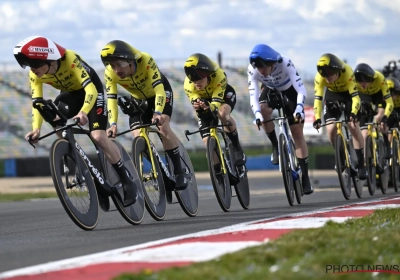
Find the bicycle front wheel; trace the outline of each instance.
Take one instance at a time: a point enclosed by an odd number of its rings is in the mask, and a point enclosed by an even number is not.
[[[294,188],[295,192],[296,200],[298,204],[301,204],[301,200],[303,193],[302,181],[300,180],[303,179],[299,176],[297,176],[297,178],[294,182]],[[293,161],[295,164],[294,169],[298,170],[298,160],[296,155],[295,152],[296,151],[295,146],[293,140],[290,141],[292,155],[294,160]]]
[[[286,195],[290,206],[293,206],[294,202],[295,194],[292,173],[292,169],[291,169],[287,142],[284,134],[280,134],[279,137],[279,153],[280,167],[283,178]]]
[[[217,173],[215,169],[216,164],[221,164],[224,159],[220,153],[219,147],[215,138],[210,136],[207,141],[207,153],[208,165],[211,179],[215,194],[218,202],[223,211],[227,212],[230,210],[232,193],[229,178],[228,171],[226,170],[224,175],[221,171]]]
[[[166,209],[166,194],[164,182],[159,164],[153,153],[154,166],[152,166],[150,154],[151,155],[152,151],[149,151],[146,141],[143,137],[135,137],[132,146],[132,150],[134,161],[138,174],[142,181],[144,188],[143,187],[146,208],[151,216],[158,221],[165,219]],[[155,177],[154,173],[158,175]]]
[[[399,146],[399,141],[397,138],[393,138],[392,141],[392,162],[391,166],[392,184],[395,191],[396,192],[398,192],[399,188],[399,183],[400,185],[399,178],[399,174],[400,170],[399,165],[399,156],[398,152]]]
[[[70,143],[64,139],[58,139],[53,142],[50,151],[50,165],[52,177],[57,194],[63,207],[71,219],[76,225],[84,230],[92,230],[97,226],[99,215],[99,206],[96,187],[87,165],[83,159],[76,153],[72,152]]]
[[[374,162],[374,155],[373,140],[371,136],[367,136],[365,144],[365,159],[366,167],[368,174],[367,178],[368,190],[371,196],[374,195],[376,188],[376,166]]]
[[[197,215],[198,211],[198,191],[196,179],[193,166],[189,156],[185,148],[182,143],[178,140],[179,144],[179,148],[182,168],[188,179],[188,187],[184,190],[179,190],[174,192],[182,209],[189,217],[193,217]],[[167,160],[169,169],[171,174],[174,174],[174,168],[171,159],[166,155]]]
[[[335,154],[336,170],[338,174],[340,186],[343,194],[346,200],[350,199],[351,193],[351,168],[350,164],[346,162],[345,148],[345,144],[343,136],[339,135],[337,135],[335,145]]]
[[[124,207],[123,202],[123,189],[118,175],[115,170],[109,162],[105,158],[105,169],[107,173],[107,177],[110,183],[113,187],[113,193],[111,197],[117,209],[123,218],[129,223],[133,225],[138,225],[143,221],[144,215],[144,200],[143,185],[131,158],[127,152],[117,140],[112,139],[113,143],[118,147],[126,169],[130,174],[137,188],[137,199],[135,203],[127,207]]]

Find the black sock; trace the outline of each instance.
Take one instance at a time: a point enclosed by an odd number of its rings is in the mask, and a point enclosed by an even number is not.
[[[125,181],[126,178],[127,180],[128,175],[124,165],[124,163],[121,158],[117,163],[112,164],[112,165],[114,169],[117,173],[121,181]]]
[[[298,158],[300,167],[303,175],[305,174],[308,175],[308,157],[304,158]]]
[[[358,167],[360,167],[364,166],[364,148],[360,149],[355,149],[358,160]]]
[[[238,133],[236,128],[233,132],[229,132],[229,134],[227,131],[227,134],[229,138],[232,142],[232,143],[234,146],[236,150],[242,150],[241,146],[239,142],[239,138]]]
[[[174,171],[175,175],[179,174],[183,174],[183,172],[181,164],[181,159],[179,151],[179,147],[177,145],[177,147],[166,151],[167,154],[171,160],[174,167]]]
[[[270,131],[272,132],[266,133],[272,144],[274,148],[277,148],[278,146],[278,142],[275,130]]]

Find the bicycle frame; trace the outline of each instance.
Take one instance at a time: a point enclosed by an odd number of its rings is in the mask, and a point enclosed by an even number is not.
[[[75,121],[75,123],[62,126],[64,127],[57,128],[50,132],[38,138],[40,140],[57,133],[61,131],[62,133],[62,138],[67,140],[71,146],[72,156],[76,158],[78,155],[85,161],[89,168],[89,171],[97,184],[96,183],[96,187],[99,183],[101,187],[100,191],[104,191],[108,195],[112,195],[112,187],[104,177],[105,172],[104,169],[104,163],[102,158],[103,152],[93,140],[90,136],[90,132],[84,129],[78,125],[78,121]],[[74,134],[87,134],[94,145],[99,158],[102,171],[99,171],[97,167],[93,165],[86,154],[75,139]],[[50,100],[39,103],[42,107],[48,106],[49,109],[58,115],[62,119],[66,122],[67,118],[63,115],[52,101]],[[76,160],[79,170],[83,169],[78,160]],[[79,126],[79,129],[73,128],[73,126]],[[29,142],[35,149],[35,146],[29,141]],[[80,179],[84,181],[82,176]]]
[[[399,132],[398,128],[394,127],[396,128],[391,128],[389,132],[390,133],[392,134],[391,148],[393,153],[396,153],[397,152],[398,157],[397,157],[399,160],[400,156],[400,149],[396,150],[398,151],[393,151],[393,140],[395,139],[399,141]],[[390,165],[394,164],[392,162],[392,157],[390,160]]]
[[[376,166],[377,166],[377,161],[376,152],[377,148],[376,137],[374,135],[373,130],[373,126],[377,124],[376,123],[370,122],[365,124],[367,125],[367,128],[368,134],[366,135],[371,136],[373,145],[373,165]],[[379,134],[375,134],[377,135],[378,138],[379,136]]]
[[[292,148],[290,144],[293,140],[290,129],[287,122],[287,117],[284,116],[282,108],[278,110],[279,117],[275,118],[274,119],[274,120],[278,120],[279,131],[279,135],[283,134],[285,138],[285,142],[287,143],[287,148],[289,155],[289,159],[292,172],[292,177],[295,173],[296,174],[294,179],[298,179],[299,175],[298,171],[296,169],[295,163],[293,159],[295,157],[296,157],[295,151],[292,151]],[[283,172],[282,171],[282,168],[281,161],[279,161],[279,171]],[[278,145],[281,145],[279,141],[278,140]]]

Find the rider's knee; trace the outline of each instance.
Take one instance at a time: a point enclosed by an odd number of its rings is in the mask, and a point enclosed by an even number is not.
[[[95,142],[100,144],[106,140],[105,138],[105,134],[100,130],[93,130],[95,131],[91,131],[91,137],[93,140]]]
[[[266,103],[262,103],[261,105],[260,103],[260,110],[262,115],[264,119],[269,118],[271,117],[273,109],[269,107],[268,107]]]

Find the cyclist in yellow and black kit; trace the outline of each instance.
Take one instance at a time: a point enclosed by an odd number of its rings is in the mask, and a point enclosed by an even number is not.
[[[349,121],[348,126],[349,130],[353,137],[353,143],[358,159],[358,175],[361,180],[365,180],[367,176],[367,172],[364,162],[364,140],[358,122],[358,112],[360,108],[360,99],[352,68],[334,55],[327,53],[321,56],[317,64],[317,72],[314,82],[314,89],[315,93],[314,110],[315,120],[313,124],[314,128],[319,129],[321,126],[321,115],[323,104],[324,92],[325,94],[325,102],[324,117],[325,123],[340,119],[339,103],[345,104],[345,113]],[[334,145],[334,141],[336,138],[336,126],[332,124],[327,126],[327,132],[329,141]],[[326,86],[326,92],[323,91]]]
[[[117,131],[118,109],[117,96],[118,92],[117,87],[118,84],[125,88],[135,100],[148,100],[148,106],[145,110],[144,114],[129,118],[130,128],[139,124],[140,120],[145,124],[153,122],[158,119],[160,126],[160,132],[163,137],[163,147],[172,161],[174,168],[176,184],[175,187],[178,191],[187,188],[188,181],[181,166],[181,162],[178,143],[178,139],[170,126],[170,119],[172,114],[173,96],[172,88],[165,76],[160,72],[156,63],[153,58],[149,54],[140,51],[123,41],[118,40],[114,40],[105,45],[101,52],[101,59],[105,67],[105,79],[111,127],[109,129],[115,138]],[[138,131],[134,130],[133,135],[138,136]]]
[[[213,61],[204,54],[196,53],[190,56],[186,61],[184,65],[184,69],[186,76],[184,83],[184,90],[198,116],[200,129],[211,125],[213,118],[210,114],[213,110],[224,125],[229,121],[233,125],[224,127],[224,128],[234,147],[235,151],[235,165],[245,165],[245,156],[241,147],[235,121],[231,115],[236,103],[236,93],[232,86],[228,84],[226,75],[222,69]],[[206,145],[210,130],[203,130],[200,132],[204,142]],[[202,101],[203,98],[209,101],[209,105]],[[218,174],[219,168],[220,167],[216,167]]]
[[[128,206],[135,203],[137,194],[136,187],[131,178],[127,174],[121,155],[118,148],[106,135],[107,119],[107,110],[102,82],[94,70],[76,53],[63,47],[44,37],[29,37],[18,44],[14,49],[14,56],[22,68],[30,67],[29,76],[33,102],[43,99],[43,84],[47,84],[61,91],[54,103],[58,106],[65,104],[64,108],[68,108],[66,113],[66,117],[74,119],[80,118],[79,125],[84,125],[89,122],[90,134],[92,138],[103,150],[108,160],[113,166],[120,178],[124,189],[124,205]],[[31,137],[35,143],[40,135],[40,129],[43,121],[43,117],[37,109],[32,108],[32,131],[25,136],[28,141]],[[55,119],[49,123],[54,127],[60,125],[60,122]],[[103,198],[99,197],[101,204]]]
[[[386,78],[387,87],[390,92],[393,102],[394,106],[393,110],[388,119],[387,124],[389,128],[399,128],[400,114],[400,97],[399,99],[400,91],[400,84],[399,80],[393,77],[390,77]],[[389,133],[389,140],[391,143],[392,134]]]
[[[393,109],[393,101],[389,90],[388,90],[385,78],[380,72],[372,69],[367,63],[359,63],[354,70],[354,74],[359,92],[361,101],[374,104],[378,114],[375,117],[376,121],[381,124],[380,131],[383,135],[384,142],[386,147],[385,157],[390,159],[391,155],[390,145],[387,132],[388,132],[387,125],[388,119]],[[360,125],[364,139],[366,139],[368,133],[366,124],[364,123],[373,121],[373,116],[369,115],[360,117]]]

